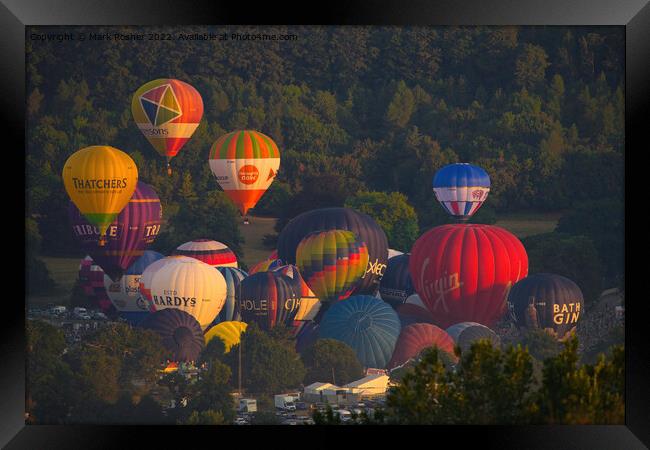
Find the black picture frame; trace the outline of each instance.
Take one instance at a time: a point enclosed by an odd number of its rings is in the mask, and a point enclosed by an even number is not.
[[[3,0],[0,11],[1,111],[3,116],[5,152],[5,161],[14,177],[24,166],[24,154],[16,149],[25,147],[25,27],[31,25],[145,25],[250,24],[397,25],[614,25],[626,27],[626,180],[630,180],[628,154],[631,145],[632,153],[641,154],[644,133],[650,113],[650,71],[650,6],[646,0],[609,1],[601,0],[518,0],[372,1],[324,2],[301,9],[275,2],[257,5],[238,2],[225,4],[208,1],[183,2],[164,0],[125,1],[79,0]],[[626,422],[625,426],[423,427],[305,427],[268,428],[264,427],[46,426],[24,426],[25,359],[25,305],[17,301],[17,292],[14,300],[5,299],[3,307],[6,323],[2,330],[2,368],[0,372],[0,444],[9,448],[133,448],[140,437],[151,447],[162,444],[166,448],[178,445],[195,448],[202,444],[199,440],[232,439],[247,443],[251,439],[268,441],[267,432],[288,434],[276,438],[279,445],[337,446],[354,435],[361,435],[366,445],[394,445],[392,437],[411,445],[425,438],[434,444],[443,438],[457,445],[477,444],[498,448],[599,448],[634,449],[650,445],[650,390],[646,387],[650,376],[648,327],[643,324],[642,297],[626,304]],[[24,198],[12,189],[4,202],[9,212],[24,206]],[[23,223],[17,219],[8,233],[17,236],[23,229]],[[14,280],[18,275],[6,274]]]

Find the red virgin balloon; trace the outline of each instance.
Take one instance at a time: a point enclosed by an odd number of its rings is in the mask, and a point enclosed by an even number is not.
[[[528,258],[522,243],[511,233],[499,227],[479,224],[450,224],[433,228],[424,234],[414,243],[409,263],[409,270],[416,291],[431,313],[437,325],[444,328],[459,322],[473,321],[491,327],[506,313],[506,299],[512,285],[528,274]]]

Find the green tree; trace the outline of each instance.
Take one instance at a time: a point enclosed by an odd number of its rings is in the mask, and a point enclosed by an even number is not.
[[[412,91],[408,88],[403,80],[400,80],[397,84],[394,96],[388,106],[386,114],[386,120],[390,123],[399,128],[405,127],[409,121],[416,107],[415,98]]]
[[[555,424],[623,424],[625,416],[624,394],[625,366],[624,349],[619,346],[613,348],[610,356],[606,357],[601,354],[596,364],[579,366],[578,344],[577,337],[566,342],[564,350],[555,357],[545,361],[543,372],[543,385],[539,393],[539,413],[537,420],[542,423]]]
[[[555,356],[561,351],[561,345],[557,340],[557,339],[544,330],[532,329],[531,330],[527,330],[521,342],[522,345],[526,347],[531,355],[537,360],[542,361]]]
[[[180,423],[187,425],[224,425],[228,423],[225,419],[223,415],[220,411],[208,410],[203,411],[193,411],[185,421]]]
[[[329,382],[339,385],[343,385],[363,377],[364,371],[353,349],[346,344],[340,341],[332,339],[318,339],[313,346],[306,349],[302,356],[306,371],[304,383],[306,385],[316,382]]]
[[[211,410],[219,412],[224,420],[229,424],[234,418],[234,402],[231,393],[232,389],[230,385],[231,371],[227,365],[216,360],[213,360],[207,372],[202,373],[198,381],[190,388],[189,395],[191,399],[188,404],[187,410],[191,411],[203,413]]]
[[[302,383],[305,373],[305,369],[303,363],[295,350],[276,340],[260,329],[257,325],[252,323],[242,335],[241,363],[242,367],[242,385],[250,392],[256,392],[270,394],[278,393],[286,389],[295,388]],[[237,374],[239,359],[239,352],[236,344],[225,358],[225,362],[229,365],[233,373]]]
[[[385,232],[391,248],[400,249],[408,252],[419,235],[418,218],[414,208],[408,202],[406,196],[398,192],[385,193],[381,192],[359,192],[346,200],[345,206],[367,214],[372,217]]]
[[[529,273],[552,273],[564,276],[574,281],[582,291],[584,299],[588,303],[594,302],[600,296],[602,283],[601,276],[602,271],[597,251],[591,239],[584,236],[573,236],[563,233],[554,232],[526,237],[522,241],[529,257]]]
[[[515,74],[517,84],[528,89],[532,88],[544,81],[546,68],[550,65],[547,54],[543,47],[531,44],[526,44],[516,62],[516,67]]]
[[[593,242],[604,270],[604,274],[609,282],[621,283],[624,272],[624,235],[625,219],[623,202],[615,198],[607,198],[584,203],[577,206],[560,218],[555,231],[576,236],[586,236]]]
[[[165,254],[169,254],[181,243],[200,238],[208,238],[217,239],[225,244],[241,257],[242,253],[241,244],[243,239],[239,231],[239,213],[231,201],[226,197],[225,193],[218,191],[211,191],[201,198],[193,201],[189,200],[182,203],[178,212],[169,221],[154,243],[155,248]]]
[[[60,424],[65,422],[70,407],[72,391],[69,381],[73,375],[68,365],[61,359],[66,347],[64,335],[61,330],[45,322],[38,320],[29,320],[26,327],[27,334],[26,397],[26,410],[29,414],[28,422],[42,424]]]

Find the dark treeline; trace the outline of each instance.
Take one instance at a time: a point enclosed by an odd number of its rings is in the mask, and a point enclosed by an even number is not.
[[[253,212],[281,217],[280,225],[299,212],[321,206],[342,206],[357,192],[401,192],[415,209],[420,229],[439,223],[444,216],[431,191],[431,178],[438,168],[452,162],[472,162],[486,168],[493,183],[486,211],[507,212],[525,209],[570,210],[590,201],[607,198],[622,204],[624,149],[624,35],[621,27],[267,27],[259,28],[187,27],[183,33],[259,32],[297,35],[294,41],[147,41],[147,31],[177,35],[180,29],[121,28],[122,33],[146,32],[144,41],[27,41],[28,149],[27,161],[28,215],[37,221],[44,254],[66,254],[73,248],[66,218],[67,197],[60,176],[65,160],[75,151],[87,145],[108,144],[128,152],[138,165],[141,180],[153,185],[163,202],[164,219],[180,229],[186,215],[197,212],[227,215],[212,225],[192,223],[192,227],[219,226],[228,232],[216,237],[239,251],[241,238],[234,223],[238,220],[211,173],[207,163],[209,147],[221,134],[240,128],[254,128],[276,140],[283,156],[278,178]],[[131,114],[131,96],[142,83],[161,77],[179,78],[193,85],[202,95],[205,112],[198,130],[172,163],[174,176],[167,178],[163,159],[153,150],[134,124]],[[115,33],[115,28],[74,28],[75,32]],[[160,248],[181,243],[167,235],[160,238]],[[60,32],[74,29],[38,28],[27,32]]]

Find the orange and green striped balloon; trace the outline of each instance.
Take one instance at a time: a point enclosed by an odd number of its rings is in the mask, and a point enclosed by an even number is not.
[[[211,146],[209,158],[209,165],[219,184],[228,196],[238,208],[244,217],[249,209],[253,208],[275,179],[280,165],[280,152],[274,141],[269,137],[257,131],[251,130],[238,130],[222,136]]]
[[[326,231],[315,231],[305,236],[298,245],[296,252],[296,264],[306,283],[322,302],[333,302],[347,298],[364,275],[368,261],[368,250],[366,244],[357,238],[353,232],[344,230],[330,230]]]

